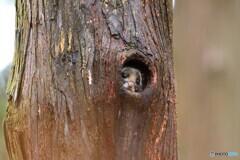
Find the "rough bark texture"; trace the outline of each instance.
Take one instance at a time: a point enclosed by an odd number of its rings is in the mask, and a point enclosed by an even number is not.
[[[68,159],[97,160],[177,160],[177,145],[174,78],[172,54],[172,7],[171,0],[105,0],[101,1],[95,0],[55,0],[51,1],[45,0],[16,0],[16,40],[15,57],[8,85],[8,98],[7,115],[4,123],[5,137],[8,154],[11,160],[32,160],[45,159],[64,160]],[[146,80],[145,89],[141,92],[131,92],[123,89],[120,74],[121,68],[128,63],[145,68]]]

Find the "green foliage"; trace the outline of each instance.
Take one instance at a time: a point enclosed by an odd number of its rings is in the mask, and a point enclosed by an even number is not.
[[[10,69],[10,64],[9,66],[5,68],[1,73],[0,71],[0,122],[2,122],[5,115],[5,109],[7,100],[6,93],[7,81]],[[0,130],[2,130],[2,126],[1,128]]]

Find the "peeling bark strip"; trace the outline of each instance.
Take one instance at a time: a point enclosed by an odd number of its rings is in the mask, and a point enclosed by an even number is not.
[[[16,0],[17,17],[16,22],[16,36],[15,57],[8,85],[8,93],[9,99],[7,109],[7,115],[4,123],[5,139],[10,160],[40,160],[45,159],[64,160],[68,159],[95,160],[177,160],[177,143],[176,124],[175,91],[172,52],[172,7],[171,0],[68,0],[49,1],[45,0]],[[122,87],[121,73],[122,67],[133,67],[142,73],[144,88],[139,92],[128,91]]]

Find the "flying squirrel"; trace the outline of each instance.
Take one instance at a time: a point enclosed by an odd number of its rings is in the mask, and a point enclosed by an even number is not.
[[[142,87],[143,83],[142,73],[138,69],[130,67],[124,67],[121,72],[122,83],[124,88],[130,91],[134,92],[138,92],[142,91]]]

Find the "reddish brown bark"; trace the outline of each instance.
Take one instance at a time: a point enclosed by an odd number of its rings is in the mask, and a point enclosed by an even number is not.
[[[130,159],[143,160],[149,159],[154,160],[177,160],[177,146],[174,79],[172,53],[172,6],[170,0],[157,0],[149,1],[141,0],[105,1],[89,0],[83,1],[77,0],[67,1],[61,0],[57,1],[17,0],[16,4],[17,14],[15,57],[8,88],[9,103],[7,109],[7,114],[4,124],[6,144],[10,159],[24,160],[33,159],[51,159],[112,160],[126,160]],[[130,92],[123,89],[120,74],[121,69],[128,64],[135,65],[143,70],[146,77],[143,92]]]

